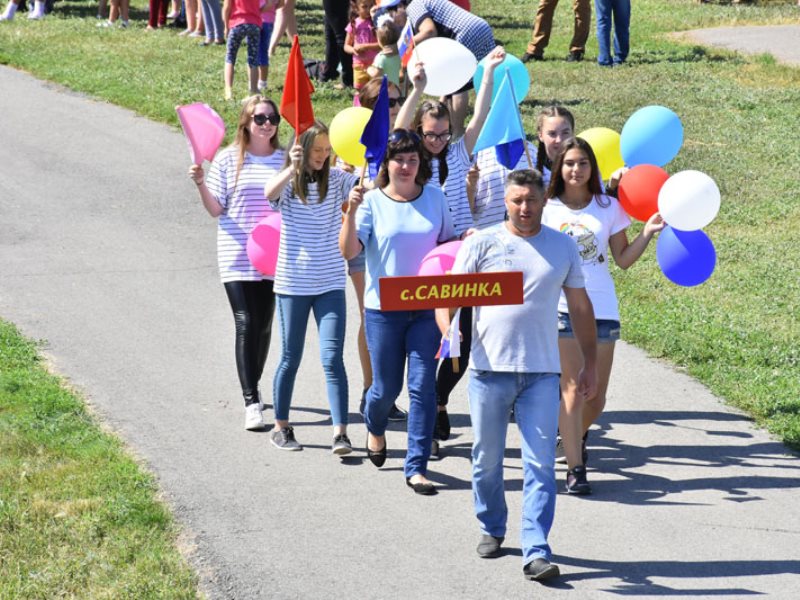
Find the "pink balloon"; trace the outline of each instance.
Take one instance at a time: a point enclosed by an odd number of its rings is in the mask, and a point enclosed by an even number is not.
[[[429,252],[423,259],[417,275],[442,275],[447,273],[452,270],[455,260],[456,255],[462,243],[461,241],[452,241],[438,246]]]
[[[281,215],[277,212],[272,212],[258,223],[249,236],[246,247],[247,255],[252,265],[261,273],[268,276],[275,276],[280,241]]]
[[[204,160],[212,161],[224,137],[225,133],[224,121],[208,104],[198,103],[176,107],[176,111],[188,142],[192,164],[202,164]]]

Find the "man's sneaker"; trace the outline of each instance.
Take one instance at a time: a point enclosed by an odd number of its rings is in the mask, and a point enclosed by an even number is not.
[[[566,60],[568,62],[579,62],[583,60],[583,52],[577,51],[572,51],[567,55]]]
[[[571,495],[587,495],[591,494],[591,488],[587,480],[586,469],[584,465],[579,465],[567,471],[566,480],[566,492]]]
[[[407,413],[403,410],[398,407],[395,402],[391,407],[388,418],[389,421],[405,421],[407,418]]]
[[[557,438],[555,456],[555,462],[559,464],[563,464],[567,463],[567,461],[564,449],[563,441],[562,437],[558,434]]]
[[[497,537],[486,534],[482,535],[476,550],[478,554],[481,558],[498,558],[501,554],[501,545],[504,541],[504,537]]]
[[[265,428],[265,424],[263,420],[263,416],[258,403],[253,403],[245,407],[245,430],[261,430]]]
[[[349,454],[352,452],[352,445],[349,438],[346,434],[338,434],[334,436],[331,453],[335,455],[341,456]]]
[[[524,566],[523,571],[525,578],[529,580],[541,581],[555,577],[561,574],[558,566],[553,564],[546,559],[542,558],[537,558]]]
[[[543,61],[544,57],[542,52],[537,52],[531,53],[525,52],[521,58],[521,62],[526,63],[532,60],[535,61]]]
[[[272,434],[270,440],[273,446],[281,450],[294,451],[298,451],[302,450],[302,446],[296,441],[292,427],[285,427],[280,429],[276,429]]]

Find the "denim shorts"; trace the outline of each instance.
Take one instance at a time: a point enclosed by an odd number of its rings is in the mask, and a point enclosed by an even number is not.
[[[620,339],[620,322],[615,320],[596,319],[597,339],[597,343],[612,343]],[[559,338],[575,338],[568,313],[563,313],[559,312],[558,317]]]
[[[355,257],[347,261],[348,269],[348,275],[361,272],[365,272],[366,268],[366,259],[365,252],[362,248],[362,251]]]

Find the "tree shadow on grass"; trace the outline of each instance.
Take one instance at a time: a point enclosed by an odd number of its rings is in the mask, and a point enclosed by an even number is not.
[[[629,66],[665,63],[676,63],[723,62],[735,64],[743,64],[742,58],[732,53],[722,53],[711,51],[706,47],[698,45],[682,46],[668,50],[649,50],[641,52],[635,52],[630,55],[627,62]]]

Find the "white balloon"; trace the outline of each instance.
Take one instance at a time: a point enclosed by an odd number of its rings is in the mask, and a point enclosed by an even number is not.
[[[477,60],[470,50],[458,42],[450,38],[436,37],[425,40],[416,46],[409,62],[409,75],[412,79],[416,72],[416,62],[422,62],[424,67],[427,78],[425,93],[434,96],[441,96],[451,94],[457,91],[470,81],[477,68]]]
[[[692,231],[701,229],[710,223],[718,214],[721,202],[720,192],[714,180],[706,174],[698,171],[688,170],[673,174],[664,184],[659,192],[658,201],[659,212],[666,223],[676,229],[686,231]]]

